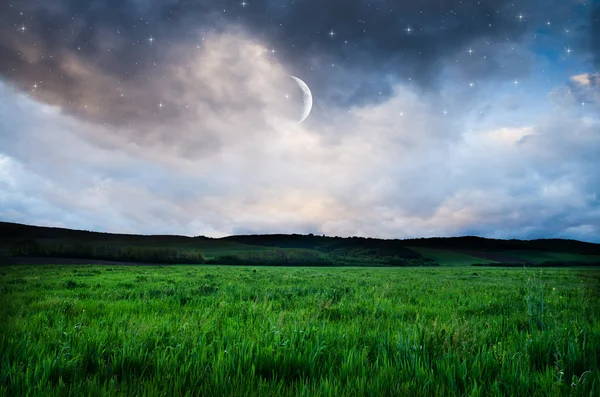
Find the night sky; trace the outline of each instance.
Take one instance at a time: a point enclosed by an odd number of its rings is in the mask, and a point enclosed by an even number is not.
[[[0,220],[99,231],[219,236],[252,233],[306,233],[393,238],[470,235],[500,238],[562,237],[600,242],[600,1],[580,0],[410,0],[306,0],[302,1],[218,0],[7,0],[0,2]],[[315,106],[306,121],[298,123],[303,110],[302,91],[290,76],[301,78],[311,89]]]

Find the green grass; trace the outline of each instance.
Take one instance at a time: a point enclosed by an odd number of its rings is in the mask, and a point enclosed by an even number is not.
[[[0,396],[35,395],[83,395],[314,396],[596,396],[600,395],[600,268],[531,270],[496,268],[263,268],[200,266],[133,267],[131,266],[17,266],[0,268]]]
[[[485,259],[459,252],[451,250],[417,247],[408,247],[417,252],[426,258],[432,259],[442,266],[469,266],[473,264],[479,264],[494,263],[495,261]]]
[[[587,263],[600,262],[600,256],[594,255],[585,255],[573,253],[539,251],[521,250],[515,251],[496,251],[487,252],[490,254],[537,263],[552,261],[579,262]]]
[[[419,247],[408,247],[426,258],[433,259],[442,266],[469,266],[475,264],[481,264],[496,263],[503,260],[510,261],[518,261],[538,263],[547,262],[556,262],[560,261],[565,262],[594,263],[600,262],[600,256],[596,255],[586,255],[574,253],[527,250],[484,251],[480,251],[482,257],[478,256],[478,251],[474,250],[467,253],[456,250]]]

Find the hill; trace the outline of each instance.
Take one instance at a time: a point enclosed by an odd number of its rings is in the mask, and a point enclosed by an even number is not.
[[[0,257],[68,258],[153,263],[204,263],[242,265],[371,266],[427,266],[506,265],[513,266],[600,265],[600,245],[573,240],[551,239],[527,240],[506,240],[490,239],[473,236],[448,238],[396,239],[380,239],[356,237],[348,238],[297,234],[241,235],[222,238],[194,237],[171,235],[145,235],[117,234],[25,225],[5,222],[0,222]]]

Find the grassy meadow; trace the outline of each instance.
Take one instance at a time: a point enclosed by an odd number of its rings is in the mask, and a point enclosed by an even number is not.
[[[414,247],[410,248],[427,258],[429,258],[444,266],[469,266],[475,264],[483,264],[494,263],[494,261],[481,258],[471,255],[456,251],[432,248]]]
[[[451,267],[409,268],[332,268],[201,266],[107,266],[23,265],[0,267],[0,355],[0,396],[59,395],[272,396],[600,396],[600,268],[538,269]]]

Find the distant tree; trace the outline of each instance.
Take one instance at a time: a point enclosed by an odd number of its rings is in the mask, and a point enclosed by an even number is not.
[[[40,246],[35,240],[31,239],[26,239],[15,242],[10,248],[11,255],[16,256],[31,256],[40,255],[41,251],[42,251]]]

